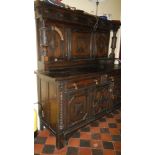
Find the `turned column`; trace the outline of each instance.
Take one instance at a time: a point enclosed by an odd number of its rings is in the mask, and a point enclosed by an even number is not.
[[[45,25],[45,22],[42,18],[42,27],[40,29],[40,46],[42,50],[41,52],[42,60],[43,61],[48,61],[48,40],[47,35],[48,31],[47,33],[48,29]]]
[[[120,26],[120,21],[112,21],[111,25],[111,29],[113,34],[112,36],[111,47],[111,51],[109,55],[110,63],[110,64],[114,64],[115,56],[115,52],[117,40],[117,33]]]

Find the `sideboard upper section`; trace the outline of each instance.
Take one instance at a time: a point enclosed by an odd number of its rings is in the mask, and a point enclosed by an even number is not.
[[[35,4],[36,31],[37,37],[38,64],[38,70],[44,70],[57,69],[87,66],[93,66],[101,60],[108,59],[109,43],[110,37],[110,31],[112,30],[117,31],[120,25],[120,21],[114,21],[104,20],[99,17],[91,15],[80,10],[73,10],[64,8],[43,2],[44,1],[36,1]]]

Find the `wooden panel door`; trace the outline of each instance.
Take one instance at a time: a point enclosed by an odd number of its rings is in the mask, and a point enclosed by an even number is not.
[[[91,113],[94,115],[98,114],[102,112],[106,112],[109,108],[109,105],[113,104],[112,103],[112,94],[110,90],[109,89],[109,84],[108,84],[104,86],[100,86],[96,87],[96,88],[93,92],[93,97],[91,107]]]
[[[94,56],[97,58],[99,58],[108,57],[108,53],[109,41],[110,33],[96,33],[95,35],[94,33],[95,40],[94,44],[95,44],[94,52]]]
[[[67,117],[67,121],[68,127],[70,127],[79,123],[85,120],[86,118],[87,120],[88,114],[88,95],[86,91],[80,91],[82,92],[77,91],[73,93],[69,93],[68,95],[67,104],[67,111],[66,109]]]
[[[89,59],[91,57],[92,53],[92,36],[90,32],[89,33],[87,29],[86,33],[84,30],[72,29],[72,33],[71,46],[72,47],[71,50],[71,58],[74,59]]]
[[[62,25],[48,25],[48,31],[47,35],[48,41],[48,56],[50,60],[54,60],[56,62],[64,58],[66,54],[66,44],[64,28]]]
[[[114,79],[114,86],[113,90],[114,100],[114,106],[120,104],[121,102],[121,77],[119,76],[115,76]]]

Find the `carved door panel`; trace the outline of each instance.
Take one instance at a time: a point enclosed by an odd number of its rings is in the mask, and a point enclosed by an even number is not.
[[[59,25],[51,25],[49,26],[48,27],[48,31],[47,35],[48,43],[48,55],[50,59],[50,60],[59,61],[59,59],[65,58],[64,57],[66,53],[66,43],[65,36],[64,27]]]
[[[68,126],[72,126],[80,122],[85,120],[86,118],[87,120],[88,112],[88,103],[87,105],[88,100],[88,96],[85,91],[79,92],[78,91],[74,93],[70,93],[68,96],[67,111],[67,115],[68,117],[67,122]]]
[[[112,95],[111,90],[109,86],[110,85],[105,85],[107,86],[98,87],[94,90],[93,95],[92,108],[90,109],[92,109],[91,113],[95,115],[102,112],[107,112],[105,111],[109,109],[109,105],[113,104],[112,103]]]
[[[94,53],[95,51],[95,57],[100,58],[104,57],[108,57],[108,52],[109,42],[110,32],[109,34],[105,33],[96,33],[94,37],[95,37],[95,46],[94,51],[95,49]]]
[[[115,79],[114,82],[114,87],[113,91],[114,97],[114,105],[116,105],[120,103],[121,103],[121,78],[119,77],[117,78],[113,78]]]
[[[87,59],[85,58],[89,59],[91,57],[92,53],[92,46],[91,48],[92,44],[91,41],[92,41],[91,37],[91,33],[89,32],[77,32],[76,30],[72,30],[72,38],[71,42],[72,46],[71,53],[71,58],[74,59]]]

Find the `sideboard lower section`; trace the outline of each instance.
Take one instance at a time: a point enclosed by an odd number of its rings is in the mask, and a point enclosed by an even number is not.
[[[40,105],[40,114],[41,124],[47,127],[56,137],[56,142],[57,148],[62,148],[68,140],[72,133],[83,126],[97,119],[107,113],[120,104],[121,93],[120,80],[120,73],[112,74],[106,73],[108,74],[95,74],[83,75],[80,77],[75,75],[74,77],[64,78],[60,79],[56,77],[54,78],[46,75],[40,74],[37,75],[38,79],[38,96]]]

